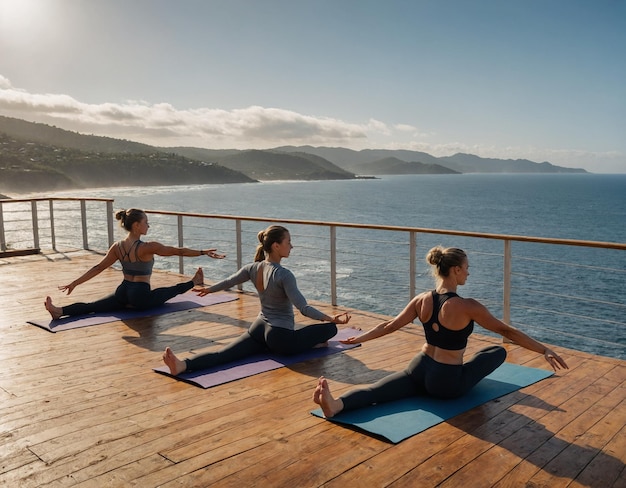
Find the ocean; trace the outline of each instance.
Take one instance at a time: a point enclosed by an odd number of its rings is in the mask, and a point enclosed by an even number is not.
[[[418,175],[386,176],[375,179],[328,181],[278,181],[244,184],[108,188],[58,193],[54,196],[82,196],[114,198],[114,209],[134,207],[147,209],[274,218],[404,226],[488,233],[626,243],[626,174],[464,174],[460,175]],[[514,243],[514,268],[511,322],[540,340],[597,354],[626,359],[626,300],[622,291],[626,282],[626,251]],[[454,245],[465,248],[470,256],[471,273],[467,284],[459,294],[481,299],[497,317],[501,308],[491,289],[501,290],[502,242],[480,241],[431,235],[419,241],[418,258],[422,258],[433,244]],[[361,271],[346,263],[340,270],[339,305],[395,316],[408,297],[401,294],[393,299],[393,285],[381,285],[384,289],[373,289],[370,283],[359,286]],[[308,298],[328,301],[328,296],[319,291],[310,263],[298,256],[299,237],[295,234],[293,255],[284,263],[296,274],[300,288]],[[418,281],[418,292],[433,286],[432,277],[423,271]],[[176,243],[176,235],[151,233],[149,238],[172,244]],[[222,279],[222,275],[211,276],[209,262],[204,269],[211,279]],[[551,313],[556,303],[562,311],[556,316]],[[372,259],[371,267],[376,274],[376,259]]]

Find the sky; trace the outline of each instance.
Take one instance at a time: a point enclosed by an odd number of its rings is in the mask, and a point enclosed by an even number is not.
[[[584,169],[596,173],[626,173],[626,0],[77,0],[0,0],[0,115],[41,122],[77,132],[114,137],[165,147],[188,146],[216,149],[263,149],[287,145],[344,147],[354,149],[410,149],[444,157],[460,152],[491,158],[522,159]]]

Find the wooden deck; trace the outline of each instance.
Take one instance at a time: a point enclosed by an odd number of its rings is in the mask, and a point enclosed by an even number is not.
[[[253,294],[242,294],[237,301],[156,317],[119,322],[56,333],[26,324],[26,320],[44,315],[43,300],[48,293],[61,304],[71,301],[55,289],[90,267],[101,257],[85,251],[67,255],[53,254],[0,259],[0,321],[2,373],[0,379],[0,486],[25,488],[38,486],[237,487],[340,487],[523,486],[626,487],[626,362],[558,348],[572,369],[481,406],[395,445],[310,415],[312,391],[320,374],[327,376],[335,393],[360,383],[368,383],[405,366],[422,343],[421,327],[413,326],[350,351],[269,372],[206,390],[154,373],[151,368],[160,365],[161,351],[168,345],[183,355],[226,344],[242,332],[258,312],[258,301]],[[114,288],[120,280],[120,272],[110,270],[75,290],[71,300],[91,300]],[[540,356],[508,344],[510,362],[544,368],[548,367]],[[352,324],[368,329],[382,317],[355,310]],[[155,286],[180,282],[181,276],[162,272],[153,276]],[[475,335],[470,344],[470,353],[496,339]]]

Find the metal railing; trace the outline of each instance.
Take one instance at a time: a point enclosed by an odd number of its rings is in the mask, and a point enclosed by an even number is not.
[[[70,212],[72,225],[72,242],[75,235],[77,209],[80,225],[83,249],[91,249],[89,242],[88,219],[93,215],[94,219],[100,219],[105,218],[108,238],[108,242],[112,243],[114,238],[113,223],[113,200],[100,198],[60,198],[0,199],[0,253],[5,253],[11,250],[36,250],[41,249],[41,233],[47,231],[49,239],[49,249],[57,250],[57,224],[55,218],[55,205],[66,203],[78,204],[79,208],[75,209],[73,205],[63,207],[60,211],[65,213]],[[98,203],[104,203],[104,208],[94,209],[93,214],[88,214],[87,202]],[[48,204],[41,209],[40,204]],[[27,224],[29,219],[31,224]]]
[[[477,297],[506,322],[529,329],[541,340],[581,349],[584,341],[592,341],[591,352],[624,357],[626,345],[626,303],[620,292],[626,279],[626,244],[620,243],[493,234],[424,228],[224,215],[215,215],[154,210],[146,210],[151,224],[150,235],[162,242],[197,248],[216,247],[230,256],[225,260],[207,262],[206,258],[162,258],[156,266],[190,275],[193,267],[200,265],[210,267],[210,274],[220,279],[235,271],[253,256],[259,230],[272,223],[285,224],[291,231],[297,263],[292,269],[298,278],[306,278],[298,283],[307,297],[337,305],[393,315],[414,295],[432,287],[433,282],[426,265],[420,266],[426,251],[435,244],[463,247],[470,256],[472,278],[465,287],[467,294]],[[76,249],[88,249],[104,252],[114,241],[113,200],[94,198],[41,198],[17,200],[0,200],[0,252],[18,248],[50,249],[61,252]],[[552,336],[558,334],[563,339],[556,342]],[[564,323],[563,327],[555,327],[553,323]],[[590,336],[586,329],[597,331]]]

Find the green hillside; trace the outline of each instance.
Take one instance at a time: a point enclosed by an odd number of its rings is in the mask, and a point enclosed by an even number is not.
[[[254,150],[249,150],[218,158],[219,163],[234,170],[239,171],[253,178],[260,180],[278,180],[287,179],[310,180],[353,179],[354,175],[321,158],[311,155]]]
[[[242,174],[214,163],[206,163],[192,160],[179,155],[159,152],[139,153],[111,153],[71,149],[14,137],[0,132],[0,191],[6,194],[50,191],[97,187],[175,185],[194,184],[254,182],[254,180]]]
[[[242,173],[257,180],[315,180],[354,179],[354,174],[319,156],[300,151],[289,152],[266,150],[216,150],[188,147],[175,147],[171,148],[161,148],[195,159],[215,161],[224,166]]]

